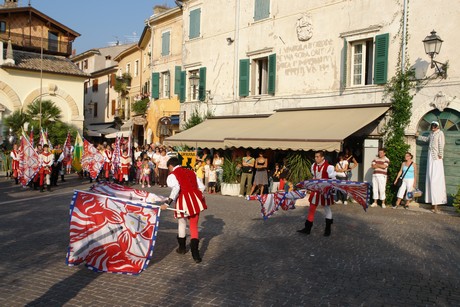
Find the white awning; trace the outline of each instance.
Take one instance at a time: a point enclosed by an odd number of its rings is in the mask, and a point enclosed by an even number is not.
[[[117,136],[128,137],[133,133],[130,131],[116,131],[116,132],[105,135],[105,138],[111,139],[112,138],[116,138]]]

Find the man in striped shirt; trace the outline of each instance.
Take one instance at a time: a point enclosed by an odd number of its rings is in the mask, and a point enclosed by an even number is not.
[[[385,204],[385,200],[386,196],[385,194],[387,177],[387,172],[390,161],[386,156],[386,151],[383,147],[378,150],[378,157],[372,161],[372,167],[374,170],[372,178],[373,193],[374,203],[369,207],[377,207],[377,201],[380,199],[382,202],[382,208],[386,208]]]

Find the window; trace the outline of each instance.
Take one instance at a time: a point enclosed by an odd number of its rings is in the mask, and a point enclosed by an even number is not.
[[[110,77],[110,88],[113,88],[111,87],[115,86],[116,82],[116,74],[111,74]]]
[[[97,92],[98,90],[98,79],[94,79],[92,83],[92,92]]]
[[[196,38],[200,36],[200,32],[201,14],[201,10],[202,9],[198,8],[190,11],[189,20],[190,21],[189,28],[189,39],[191,39]]]
[[[83,69],[88,69],[88,59],[85,59],[83,62]]]
[[[114,116],[116,115],[116,100],[113,99],[111,102],[111,115]]]
[[[189,101],[196,101],[198,100],[199,88],[199,70],[193,70],[188,72],[188,78],[190,82],[189,93]]]
[[[160,97],[159,93],[160,89],[160,74],[155,72],[156,73],[152,73],[152,98],[157,99]]]
[[[168,56],[170,53],[170,33],[169,31],[167,32],[162,33],[162,48],[161,55],[164,56]]]
[[[276,54],[271,54],[271,55],[254,59],[253,59],[251,64],[250,59],[244,59],[240,60],[239,83],[239,95],[243,97],[249,96],[250,91],[252,95],[263,95],[268,94],[275,95],[276,77]],[[249,90],[251,85],[251,91]]]
[[[373,40],[366,40],[364,41],[356,42],[352,43],[351,48],[352,53],[351,60],[351,74],[352,85],[367,85],[373,83],[372,77],[373,63]]]
[[[93,105],[93,116],[95,119],[98,115],[98,104],[96,101]]]
[[[131,65],[129,62],[126,66],[126,72],[127,74],[131,74]]]
[[[169,98],[170,96],[170,75],[169,71],[167,71],[162,73],[161,74],[161,87],[162,97],[165,98]]]
[[[134,64],[134,77],[137,77],[139,74],[139,60],[136,60]]]
[[[255,0],[254,17],[254,21],[256,21],[268,18],[270,14],[270,0]]]
[[[342,82],[345,87],[348,83],[352,86],[362,86],[376,84],[385,84],[387,80],[388,54],[389,38],[389,34],[382,34],[372,38],[365,39],[348,42],[344,40],[344,65]],[[350,50],[350,55],[347,57],[347,50]],[[347,58],[350,62],[349,66],[347,66]]]
[[[89,82],[84,82],[84,94],[87,94],[88,92],[88,90]]]
[[[6,31],[6,22],[2,21],[0,21],[0,33],[5,33]]]
[[[57,51],[59,50],[58,39],[59,35],[58,33],[49,31],[48,34],[48,49],[51,51]]]

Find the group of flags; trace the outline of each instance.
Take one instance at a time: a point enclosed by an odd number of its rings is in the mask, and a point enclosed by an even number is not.
[[[75,171],[79,172],[83,170],[88,172],[91,178],[95,179],[98,175],[104,164],[105,158],[102,153],[98,151],[94,145],[84,138],[77,132],[75,139],[74,146],[72,146],[70,131],[63,146],[64,162],[69,161]],[[23,131],[19,143],[19,170],[18,172],[19,180],[23,186],[27,186],[28,184],[35,176],[41,168],[42,162],[38,153],[34,148],[34,138],[32,129],[28,138]],[[112,162],[112,170],[114,173],[119,169],[120,163],[121,150],[123,145],[129,146],[131,140],[125,141],[122,136],[117,136],[115,143]],[[39,144],[43,146],[46,144],[52,149],[52,145],[49,140],[47,131],[42,130],[40,133]]]

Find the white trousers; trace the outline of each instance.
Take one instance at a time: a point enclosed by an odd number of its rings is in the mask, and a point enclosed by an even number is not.
[[[374,174],[372,175],[373,195],[373,199],[375,200],[379,199],[383,201],[387,198],[386,197],[385,191],[386,187],[387,175],[381,174]]]
[[[401,199],[403,198],[405,193],[407,192],[411,192],[413,189],[414,179],[404,178],[403,179],[402,184],[398,190],[397,194],[397,198]],[[410,199],[408,198],[407,198],[407,194],[405,199]]]

